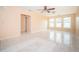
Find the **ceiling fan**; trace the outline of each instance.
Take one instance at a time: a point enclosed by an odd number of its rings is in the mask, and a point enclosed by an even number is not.
[[[49,8],[46,6],[44,6],[43,10],[42,8],[42,13],[45,12],[50,13],[55,13],[55,8]],[[53,12],[51,12],[51,11],[52,11]]]

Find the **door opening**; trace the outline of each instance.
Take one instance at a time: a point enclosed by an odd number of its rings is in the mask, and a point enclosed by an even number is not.
[[[21,14],[21,33],[30,32],[30,26],[31,28],[30,23],[31,25],[30,20],[30,16],[28,15]]]

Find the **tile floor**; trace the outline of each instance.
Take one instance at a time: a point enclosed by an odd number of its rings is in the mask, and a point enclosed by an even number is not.
[[[69,32],[55,31],[49,31],[45,32],[33,33],[26,33],[21,35],[20,37],[9,39],[4,40],[0,40],[0,51],[3,52],[78,52],[79,50],[79,39],[76,35]]]

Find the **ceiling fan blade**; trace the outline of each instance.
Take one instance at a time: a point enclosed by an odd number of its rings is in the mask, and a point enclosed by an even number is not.
[[[55,8],[50,8],[47,10],[55,10]]]

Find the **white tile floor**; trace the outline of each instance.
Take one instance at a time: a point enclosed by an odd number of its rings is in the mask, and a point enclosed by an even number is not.
[[[75,52],[79,51],[79,41],[78,37],[74,34],[72,34],[69,32],[55,31],[48,31],[46,32],[32,33],[27,33],[29,34],[26,33],[21,35],[23,36],[20,37],[11,39],[1,40],[0,43],[0,51],[14,52],[18,51],[16,52]]]

